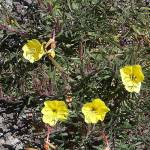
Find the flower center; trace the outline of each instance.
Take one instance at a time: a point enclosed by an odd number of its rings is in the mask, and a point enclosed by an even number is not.
[[[134,75],[130,75],[130,79],[134,81],[135,81],[137,77]]]
[[[54,114],[55,113],[58,111],[55,109],[52,110]]]
[[[94,108],[93,106],[91,109],[92,112],[95,112],[96,110],[95,106]]]

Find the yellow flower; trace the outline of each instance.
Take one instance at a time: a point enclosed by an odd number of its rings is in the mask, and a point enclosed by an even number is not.
[[[144,80],[144,76],[142,72],[142,69],[140,65],[135,65],[131,66],[126,66],[120,69],[120,72],[123,84],[125,85],[125,89],[130,92],[134,92],[139,93],[140,91],[141,86],[141,82]]]
[[[52,100],[54,101],[49,100],[47,101],[45,101],[44,104],[45,105],[41,112],[42,112],[43,116],[43,122],[49,124],[50,126],[54,126],[58,121],[63,121],[67,119],[69,112],[68,108],[67,107],[67,106],[64,101]]]
[[[28,60],[31,62],[29,63],[32,63],[41,59],[41,58],[45,53],[43,46],[43,44],[41,44],[38,40],[34,39],[30,40],[28,40],[28,42],[22,47],[23,53],[23,57]]]
[[[84,113],[85,118],[85,122],[88,123],[96,123],[100,120],[103,121],[107,112],[110,111],[110,110],[101,99],[97,98],[98,99],[93,99],[92,102],[87,103],[83,105],[82,110],[83,115]]]

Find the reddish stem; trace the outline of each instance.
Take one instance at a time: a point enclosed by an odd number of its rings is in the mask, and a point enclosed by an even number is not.
[[[50,126],[47,126],[47,134],[46,143],[49,143],[50,142],[49,137],[50,134],[52,129]]]
[[[101,133],[102,135],[103,140],[106,146],[109,146],[109,143],[107,135],[102,131]]]
[[[83,44],[81,40],[79,48],[79,55],[81,63],[83,63]]]
[[[53,40],[55,40],[55,35],[56,37],[55,33],[55,29],[54,28],[52,35]]]

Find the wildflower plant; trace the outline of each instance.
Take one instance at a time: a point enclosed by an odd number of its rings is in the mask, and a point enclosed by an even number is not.
[[[20,1],[9,1],[15,4],[10,5],[4,0],[0,5],[1,12],[0,27],[0,58],[0,81],[0,100],[2,100],[2,114],[12,112],[14,117],[12,125],[9,118],[8,122],[14,127],[15,123],[18,131],[14,130],[16,136],[20,138],[25,147],[29,145],[38,149],[43,149],[47,150],[52,143],[56,149],[80,149],[95,150],[107,148],[114,149],[140,149],[149,149],[148,140],[149,142],[148,128],[149,120],[148,116],[149,108],[149,98],[150,81],[149,62],[150,32],[149,24],[150,20],[149,15],[149,2],[144,0],[138,1],[100,0],[75,0],[73,1],[67,0],[60,1],[56,0]],[[48,144],[44,146],[45,137]]]

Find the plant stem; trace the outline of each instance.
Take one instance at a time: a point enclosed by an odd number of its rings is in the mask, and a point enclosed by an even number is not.
[[[64,78],[68,80],[72,80],[71,79],[61,66],[50,56],[48,56],[54,66],[64,75],[65,75]]]

